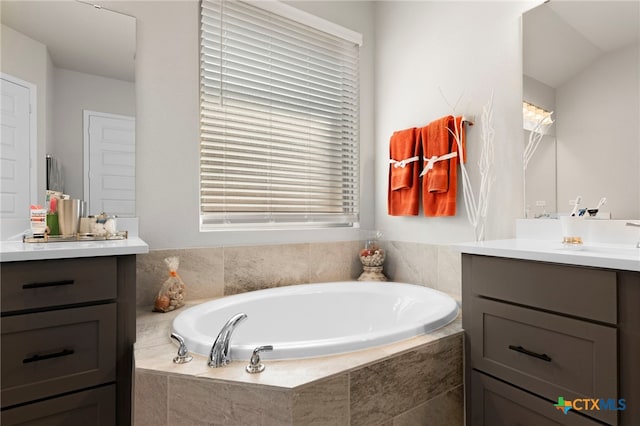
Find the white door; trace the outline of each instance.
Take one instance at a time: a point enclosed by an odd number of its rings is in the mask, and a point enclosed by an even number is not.
[[[0,86],[1,99],[0,104],[0,125],[1,129],[0,142],[0,216],[4,219],[17,219],[29,217],[29,206],[36,186],[35,177],[32,172],[30,156],[35,149],[35,122],[32,122],[31,111],[31,104],[35,96],[35,86],[6,75],[2,75]],[[35,157],[33,161],[35,170]],[[32,198],[35,203],[36,198]]]
[[[104,212],[110,215],[125,216],[135,216],[135,118],[126,116],[90,111],[84,111],[85,145],[84,165],[85,171],[84,198],[88,205],[89,215],[95,215]]]

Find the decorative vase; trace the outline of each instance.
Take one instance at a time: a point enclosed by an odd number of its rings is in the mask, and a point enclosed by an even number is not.
[[[386,255],[378,240],[373,239],[366,241],[364,248],[360,250],[359,257],[365,271],[359,276],[358,281],[388,281],[387,277],[383,273],[383,265]]]

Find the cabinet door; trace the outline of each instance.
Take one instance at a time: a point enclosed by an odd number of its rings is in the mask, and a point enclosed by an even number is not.
[[[108,386],[72,394],[2,411],[1,416],[1,422],[3,426],[11,426],[15,425],[26,426],[111,426],[115,425],[115,385]]]
[[[1,374],[1,399],[3,408],[88,387],[115,381],[116,362],[115,353],[116,330],[116,304],[109,304],[6,317],[2,317],[1,353],[2,357]]]
[[[478,372],[474,371],[471,378],[472,394],[472,418],[469,424],[473,426],[557,426],[561,425],[572,426],[596,426],[601,424],[570,410],[566,414],[554,407],[554,403],[538,397]]]
[[[617,376],[617,332],[615,328],[587,322],[481,298],[473,298],[473,328],[471,332],[471,356],[474,368],[482,371],[551,400],[556,400],[561,396],[567,399],[590,398],[618,399]],[[617,411],[593,410],[588,415],[613,424],[617,424]]]

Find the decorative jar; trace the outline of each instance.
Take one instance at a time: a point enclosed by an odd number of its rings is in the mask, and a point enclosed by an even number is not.
[[[380,233],[376,232],[375,237],[366,240],[364,247],[360,250],[359,255],[360,260],[363,266],[363,272],[358,279],[360,281],[387,281],[387,277],[382,272],[386,254],[379,241]]]

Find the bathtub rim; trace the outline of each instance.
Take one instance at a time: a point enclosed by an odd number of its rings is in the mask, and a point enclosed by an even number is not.
[[[158,322],[158,314],[139,306],[137,313],[137,341],[134,345],[134,355],[135,371],[173,380],[172,378],[197,378],[203,380],[215,380],[233,385],[248,384],[267,389],[290,389],[299,390],[344,373],[349,373],[374,364],[433,345],[439,345],[443,342],[458,336],[462,339],[464,332],[461,323],[461,309],[453,322],[433,332],[386,345],[338,355],[294,360],[283,360],[265,361],[266,370],[259,374],[247,374],[243,368],[248,364],[244,361],[233,361],[223,368],[208,368],[207,357],[193,353],[193,361],[186,364],[175,364],[171,361],[176,354],[177,345],[169,338],[172,320],[180,311],[175,311],[163,314],[164,319]],[[194,306],[216,298],[208,298],[188,301],[185,306]]]
[[[211,306],[218,308],[226,308],[240,301],[252,301],[265,297],[275,297],[292,294],[292,290],[307,294],[321,289],[329,293],[341,293],[346,285],[353,285],[353,289],[361,291],[365,289],[379,291],[382,287],[395,286],[403,287],[411,292],[427,293],[450,305],[449,312],[444,316],[432,322],[427,326],[416,322],[385,328],[384,332],[371,332],[354,341],[351,336],[319,340],[314,340],[312,345],[317,352],[309,356],[304,354],[305,348],[301,341],[285,344],[279,343],[275,345],[280,350],[275,354],[266,352],[262,355],[262,359],[274,361],[292,361],[345,354],[384,346],[431,333],[445,327],[458,317],[461,309],[458,302],[449,294],[430,287],[401,282],[376,282],[351,280],[320,283],[309,283],[263,289],[223,297],[200,303],[178,313],[171,323],[171,331],[182,335],[187,324],[182,324],[176,329],[176,322],[180,322],[179,318],[184,318],[187,311],[194,313],[211,310]],[[204,356],[208,354],[215,337],[194,331],[197,337],[182,337],[188,341],[192,352]],[[253,349],[259,345],[276,343],[277,342],[258,342],[242,345],[235,344],[231,348],[231,356],[234,361],[248,361]],[[336,345],[343,346],[342,350],[335,350]],[[327,291],[327,285],[331,286]]]

